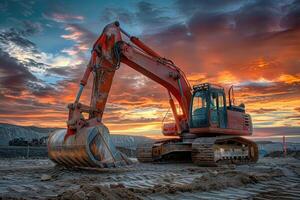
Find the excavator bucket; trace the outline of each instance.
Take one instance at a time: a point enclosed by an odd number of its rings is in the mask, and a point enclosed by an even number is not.
[[[64,138],[68,131],[64,130],[59,130],[54,132],[49,136],[48,143],[48,154],[50,159],[56,163],[68,167],[92,167],[103,168],[116,167],[126,165],[131,163],[131,162],[126,155],[118,151],[112,142],[110,136],[108,128],[104,125],[100,125],[92,127],[85,127],[81,129],[75,134]]]

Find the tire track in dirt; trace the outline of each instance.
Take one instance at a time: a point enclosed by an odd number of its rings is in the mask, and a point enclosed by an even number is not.
[[[85,197],[82,199],[93,199],[93,197],[100,197],[100,199],[183,199],[273,199],[279,197],[282,199],[300,199],[299,183],[300,161],[295,159],[263,159],[255,165],[235,166],[229,166],[210,168],[198,167],[192,164],[184,164],[180,163],[172,164],[141,164],[137,163],[131,166],[121,168],[107,169],[93,169],[89,170],[73,169],[71,170],[54,166],[49,160],[23,160],[10,161],[10,163],[0,161],[0,199],[6,197],[33,199],[71,199]],[[46,181],[41,181],[42,176],[46,174]]]
[[[259,183],[253,184],[249,184],[245,186],[235,188],[231,187],[221,190],[215,190],[207,192],[198,192],[188,193],[178,192],[174,195],[162,194],[164,195],[151,195],[143,199],[147,200],[151,200],[156,199],[162,200],[179,199],[190,199],[201,200],[212,199],[221,200],[228,199],[232,200],[243,199],[254,199],[258,200],[275,199],[283,199],[281,200],[290,199],[300,199],[300,177],[288,177],[280,178],[274,178],[274,180],[268,181],[264,181]]]

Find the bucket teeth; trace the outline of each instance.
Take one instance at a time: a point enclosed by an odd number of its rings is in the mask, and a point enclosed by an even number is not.
[[[65,140],[65,135],[67,134],[67,130],[59,130],[51,134],[48,141],[48,152],[49,158],[58,164],[63,165],[69,167],[92,167],[105,168],[116,167],[131,164],[131,160],[124,154],[118,151],[112,142],[110,136],[109,131],[107,127],[103,125],[99,125],[94,127],[86,127],[81,129],[74,135],[69,136]]]

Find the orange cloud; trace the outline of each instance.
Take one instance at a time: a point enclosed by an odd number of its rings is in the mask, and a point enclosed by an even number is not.
[[[279,76],[278,80],[288,84],[299,83],[300,83],[300,75],[293,75],[287,74],[283,74]]]

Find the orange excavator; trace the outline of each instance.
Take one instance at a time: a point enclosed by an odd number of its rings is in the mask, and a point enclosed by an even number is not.
[[[225,163],[233,163],[237,164],[248,163],[255,163],[258,159],[258,149],[255,143],[241,136],[252,136],[252,123],[250,115],[246,113],[244,103],[238,106],[234,105],[233,96],[233,87],[228,90],[228,100],[223,87],[208,83],[203,83],[191,87],[183,71],[170,60],[161,56],[136,37],[130,35],[121,28],[119,22],[114,22],[106,26],[100,36],[93,45],[92,54],[83,77],[80,83],[80,88],[74,103],[68,105],[69,111],[69,117],[67,123],[67,130],[60,130],[55,132],[49,137],[48,144],[49,157],[56,163],[67,166],[92,167],[108,167],[126,165],[131,163],[130,159],[116,149],[110,138],[108,129],[102,122],[102,118],[109,93],[115,73],[123,63],[166,88],[169,95],[169,101],[174,119],[174,123],[163,124],[163,135],[175,137],[157,141],[137,146],[137,157],[140,162],[159,162],[163,161],[187,159],[198,165],[205,166],[215,166]],[[90,106],[84,105],[79,102],[83,90],[92,72],[94,78]],[[174,99],[178,102],[182,112],[177,111]],[[125,42],[121,37],[128,37],[130,42]],[[88,113],[89,117],[85,119],[83,113]]]

